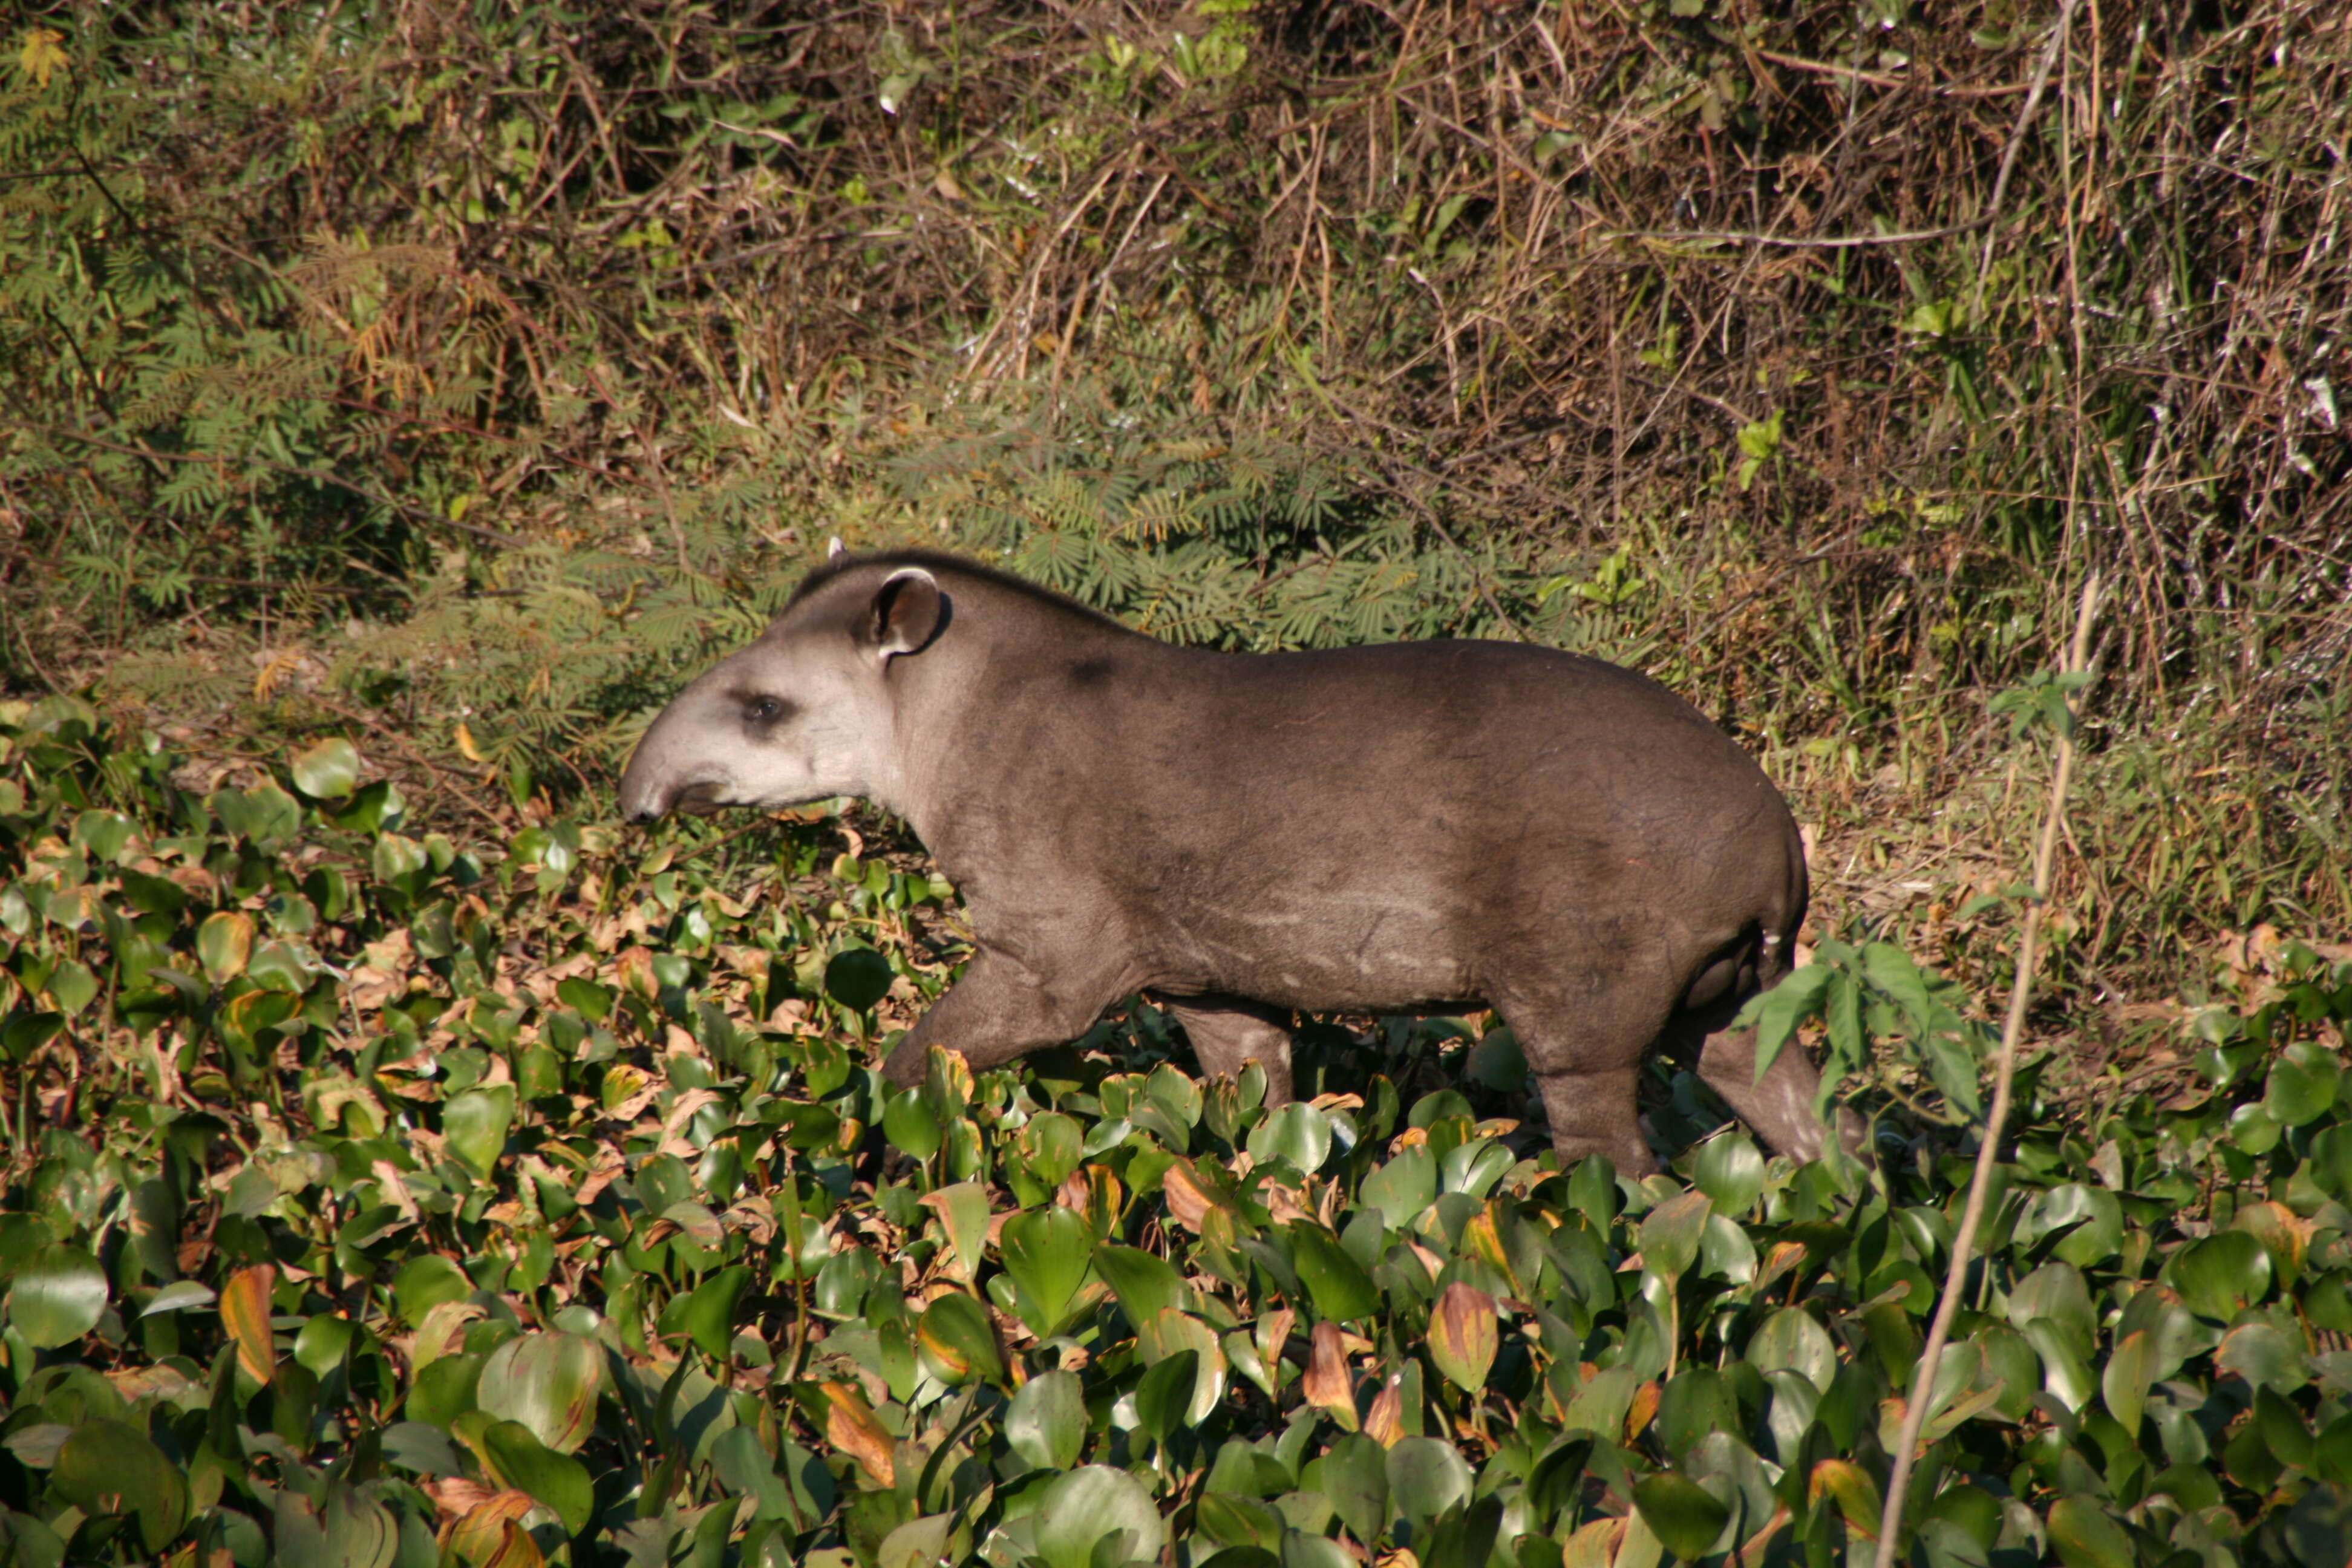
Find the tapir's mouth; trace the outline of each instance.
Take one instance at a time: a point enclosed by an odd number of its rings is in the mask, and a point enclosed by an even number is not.
[[[698,816],[714,815],[722,810],[727,803],[720,797],[719,787],[715,782],[698,781],[682,788],[672,804],[672,809]]]

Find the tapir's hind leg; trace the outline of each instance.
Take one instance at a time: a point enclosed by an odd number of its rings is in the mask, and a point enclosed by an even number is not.
[[[1293,1098],[1290,1015],[1286,1011],[1236,998],[1219,996],[1158,998],[1181,1024],[1192,1044],[1204,1079],[1228,1076],[1238,1079],[1244,1065],[1255,1058],[1262,1067],[1266,1079],[1265,1106],[1284,1105]]]
[[[1691,1040],[1698,1039],[1696,1074],[1775,1152],[1802,1162],[1819,1158],[1825,1148],[1826,1131],[1814,1110],[1821,1079],[1801,1045],[1794,1040],[1785,1042],[1759,1080],[1756,1071],[1756,1035],[1754,1029],[1731,1029],[1727,1022],[1736,1008],[1729,1005],[1681,1016],[1670,1025],[1664,1044],[1670,1054],[1683,1055]],[[1840,1142],[1848,1152],[1867,1159],[1865,1125],[1854,1113],[1841,1107],[1835,1116]]]
[[[1801,1047],[1794,1039],[1785,1042],[1759,1080],[1756,1071],[1756,1031],[1722,1028],[1706,1035],[1698,1055],[1697,1076],[1775,1151],[1802,1163],[1821,1157],[1825,1131],[1813,1110],[1820,1079]]]

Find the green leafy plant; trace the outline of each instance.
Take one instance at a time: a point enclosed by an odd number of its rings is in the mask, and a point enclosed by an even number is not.
[[[1141,1008],[1068,1050],[980,1075],[943,1054],[917,1089],[888,1093],[874,1064],[955,954],[940,887],[874,846],[832,855],[818,826],[778,826],[775,861],[735,862],[557,820],[476,848],[352,806],[376,786],[362,748],[299,753],[274,777],[191,794],[171,752],[64,700],[0,709],[0,1016],[12,1156],[0,1231],[0,1532],[32,1561],[238,1560],[617,1562],[651,1552],[799,1564],[1353,1562],[1359,1551],[1519,1567],[1608,1556],[1793,1562],[1860,1550],[1877,1529],[1893,1434],[1963,1198],[1966,1160],[1938,1119],[1908,1121],[1913,1152],[1871,1171],[1767,1159],[1735,1128],[1674,1153],[1673,1173],[1634,1184],[1595,1160],[1559,1171],[1510,1075],[1425,1068],[1430,1050],[1496,1055],[1474,1026],[1309,1030],[1299,1058],[1310,1101],[1265,1108],[1261,1077],[1200,1085],[1165,1059],[1165,1027]],[[1979,1263],[1928,1390],[1903,1548],[1939,1563],[2044,1553],[2102,1563],[2315,1560],[2339,1547],[2352,1489],[2352,1426],[2333,1344],[2352,1329],[2352,1101],[2340,1082],[2352,964],[2283,941],[2194,1018],[2195,1078],[2162,1103],[2138,1095],[2084,1117],[2033,1098],[1996,1177]],[[1898,1038],[1916,999],[1952,1000],[1935,976],[1857,947],[1819,967]]]

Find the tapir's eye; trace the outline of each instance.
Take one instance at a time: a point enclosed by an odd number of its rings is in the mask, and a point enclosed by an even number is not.
[[[792,704],[782,699],[768,695],[754,695],[745,699],[745,716],[748,721],[765,727],[774,725],[792,710]]]

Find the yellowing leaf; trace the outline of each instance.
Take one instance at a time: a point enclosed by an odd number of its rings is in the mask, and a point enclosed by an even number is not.
[[[237,1271],[221,1289],[218,1309],[225,1329],[236,1348],[240,1365],[253,1377],[266,1383],[273,1378],[277,1363],[270,1325],[271,1296],[278,1272],[273,1266],[262,1263]]]
[[[835,1448],[851,1456],[881,1488],[889,1489],[896,1485],[895,1452],[897,1440],[882,1426],[870,1407],[851,1384],[829,1382],[819,1384],[826,1401],[826,1441]]]
[[[439,1544],[462,1562],[480,1564],[505,1550],[508,1531],[519,1528],[519,1521],[539,1504],[526,1492],[504,1489],[466,1507],[464,1512],[443,1527]],[[444,1505],[467,1503],[478,1490],[468,1482],[462,1492],[445,1488]]]
[[[1372,1400],[1364,1420],[1364,1432],[1384,1448],[1392,1447],[1404,1435],[1402,1420],[1402,1375],[1392,1373]]]
[[[1834,1501],[1851,1531],[1874,1542],[1882,1520],[1882,1506],[1874,1481],[1858,1465],[1843,1459],[1829,1458],[1817,1463],[1809,1479],[1809,1500],[1819,1501],[1825,1493]]]
[[[20,69],[33,79],[37,87],[46,89],[55,72],[69,68],[70,57],[59,47],[65,35],[46,27],[33,27],[26,32],[19,58]]]
[[[1464,1391],[1481,1389],[1500,1348],[1495,1300],[1486,1292],[1457,1279],[1442,1292],[1429,1322],[1429,1348],[1439,1371]]]
[[[1351,1432],[1359,1429],[1359,1419],[1354,1405],[1353,1384],[1348,1373],[1341,1333],[1337,1323],[1327,1321],[1317,1324],[1312,1331],[1308,1364],[1301,1381],[1301,1389],[1308,1402],[1325,1409],[1345,1429]]]

